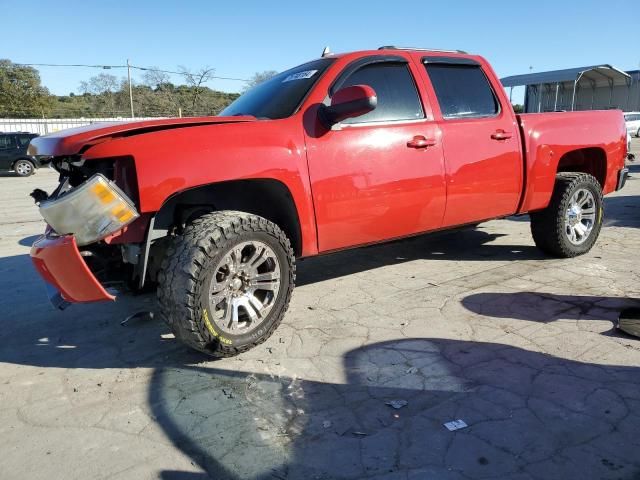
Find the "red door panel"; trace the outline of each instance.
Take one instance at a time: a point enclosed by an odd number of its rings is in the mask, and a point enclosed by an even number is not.
[[[320,137],[307,137],[309,169],[315,210],[320,251],[333,250],[355,245],[370,243],[417,233],[437,228],[441,225],[445,202],[444,163],[440,130],[435,122],[421,121],[400,124],[345,126],[340,130],[330,130]],[[414,137],[424,137],[431,146],[415,146]],[[414,146],[407,145],[414,140]]]
[[[415,53],[413,58],[423,66],[420,74],[443,136],[443,146],[445,158],[447,201],[442,227],[466,224],[515,213],[520,199],[523,177],[522,156],[516,120],[503,89],[494,73],[482,57],[466,58],[450,58],[446,52],[435,56]]]
[[[521,175],[522,163],[518,141],[517,127],[506,118],[492,118],[466,121],[445,120],[441,124],[446,161],[447,203],[443,226],[453,226],[515,213],[520,196],[522,181]],[[492,138],[501,132],[512,134],[511,138],[501,139]]]

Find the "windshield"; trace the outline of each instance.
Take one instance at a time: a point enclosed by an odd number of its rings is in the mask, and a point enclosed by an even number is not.
[[[293,114],[307,94],[334,59],[324,58],[307,63],[281,73],[249,90],[237,99],[219,114],[220,116],[251,115],[258,118],[277,119],[288,117]]]

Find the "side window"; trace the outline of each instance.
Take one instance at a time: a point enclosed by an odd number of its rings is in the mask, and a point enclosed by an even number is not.
[[[13,137],[10,135],[0,135],[0,150],[8,150],[13,148],[14,146]]]
[[[32,137],[24,135],[20,135],[16,137],[18,142],[18,146],[21,148],[27,147]]]
[[[434,88],[444,119],[471,118],[477,118],[493,116],[499,113],[499,105],[495,95],[484,73],[478,65],[467,65],[426,63],[425,67]]]
[[[372,111],[359,117],[349,119],[343,122],[349,124],[378,121],[412,120],[424,118],[424,114],[415,83],[407,65],[403,63],[396,63],[384,62],[366,65],[354,72],[342,83],[341,88],[356,85],[367,85],[373,88],[377,94],[378,102],[377,107]]]

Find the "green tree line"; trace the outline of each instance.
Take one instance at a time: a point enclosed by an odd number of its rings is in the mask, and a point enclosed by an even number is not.
[[[102,73],[80,83],[79,92],[66,95],[53,95],[41,83],[39,72],[33,67],[16,64],[6,59],[0,59],[0,117],[25,118],[130,117],[129,85],[126,78],[119,78],[112,74]],[[144,73],[142,80],[133,84],[132,91],[135,116],[189,116],[216,115],[240,95],[237,93],[229,93],[214,90],[204,85],[214,75],[214,70],[208,67],[194,72],[181,66],[179,71],[185,83],[177,85],[170,81],[170,76],[155,69],[150,69]],[[269,71],[256,73],[245,85],[245,89],[255,85],[271,77],[276,72]]]

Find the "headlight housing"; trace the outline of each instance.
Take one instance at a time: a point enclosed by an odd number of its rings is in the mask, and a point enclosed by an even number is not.
[[[130,199],[113,183],[101,174],[95,174],[85,182],[55,199],[42,202],[39,207],[40,213],[45,220],[57,234],[73,234],[79,246],[90,244],[100,240],[120,230],[125,226],[134,221],[139,215]]]

